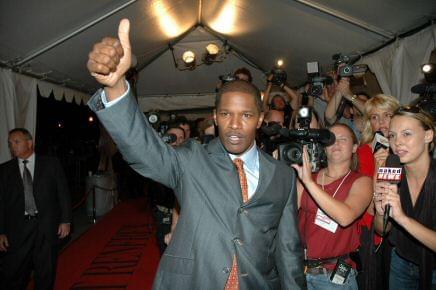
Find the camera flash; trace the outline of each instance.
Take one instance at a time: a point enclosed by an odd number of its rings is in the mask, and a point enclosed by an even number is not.
[[[284,64],[284,61],[282,59],[278,59],[277,62],[277,66],[280,67]]]
[[[425,73],[429,73],[433,68],[432,64],[424,64],[422,67],[422,72]]]

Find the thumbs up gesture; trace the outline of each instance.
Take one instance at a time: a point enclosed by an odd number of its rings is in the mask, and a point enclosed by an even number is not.
[[[126,91],[125,79],[124,75],[131,66],[131,47],[129,37],[130,23],[128,19],[122,19],[120,22],[118,32],[118,39],[106,37],[100,42],[95,44],[92,51],[89,53],[87,67],[91,74],[100,83],[106,87],[105,89],[108,94],[107,97],[109,101],[112,100],[121,95]]]

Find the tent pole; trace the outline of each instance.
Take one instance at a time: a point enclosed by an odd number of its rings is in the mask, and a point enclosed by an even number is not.
[[[21,66],[26,63],[42,54],[64,42],[80,33],[89,28],[102,21],[123,9],[136,2],[138,0],[130,0],[114,9],[94,20],[80,27],[66,35],[43,47],[34,52],[27,56],[23,59],[13,64],[13,66]]]
[[[387,39],[395,38],[395,35],[387,31],[375,26],[363,21],[350,16],[346,14],[341,12],[307,0],[293,0],[299,3],[317,10],[347,22],[357,26],[363,29],[381,36]]]

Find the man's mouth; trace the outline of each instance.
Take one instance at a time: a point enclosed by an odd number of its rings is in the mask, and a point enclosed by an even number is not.
[[[229,143],[233,144],[237,144],[241,142],[243,140],[244,136],[242,134],[236,133],[228,133],[230,134],[226,134],[227,140],[228,138]]]

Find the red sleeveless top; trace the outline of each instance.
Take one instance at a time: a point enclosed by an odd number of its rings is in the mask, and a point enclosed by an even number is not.
[[[301,199],[301,204],[299,212],[299,227],[301,238],[307,250],[307,259],[329,258],[341,256],[356,251],[360,244],[358,220],[345,228],[338,225],[335,234],[319,226],[314,223],[318,207],[308,192],[304,189]],[[337,192],[334,198],[337,200],[343,201],[347,198],[352,185],[356,179],[363,175],[357,172],[351,171],[349,175],[344,180]],[[324,186],[325,191],[332,196],[342,182],[343,178],[339,178],[331,183]],[[318,173],[314,173],[312,178],[316,180]]]

